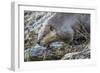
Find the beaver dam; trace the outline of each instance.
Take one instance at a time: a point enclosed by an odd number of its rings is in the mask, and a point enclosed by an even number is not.
[[[90,51],[90,14],[72,13],[62,13],[48,12],[30,11],[24,11],[24,60],[25,62],[34,61],[57,60],[65,60],[82,59],[90,59],[91,56]]]

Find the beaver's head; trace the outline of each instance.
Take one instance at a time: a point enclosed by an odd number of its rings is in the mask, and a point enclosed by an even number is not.
[[[55,30],[52,26],[48,25],[42,27],[41,28],[38,35],[38,42],[37,43],[42,46],[47,46],[51,43],[58,40],[58,38],[57,34]]]

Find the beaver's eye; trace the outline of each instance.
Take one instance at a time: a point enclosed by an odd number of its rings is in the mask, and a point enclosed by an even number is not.
[[[46,35],[46,31],[42,36],[44,37]]]
[[[43,34],[43,38],[45,35],[46,34]]]
[[[53,27],[51,26],[50,25],[50,30],[53,31]]]

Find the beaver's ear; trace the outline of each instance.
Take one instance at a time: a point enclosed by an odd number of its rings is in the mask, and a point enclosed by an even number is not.
[[[53,27],[51,26],[50,25],[50,30],[53,31]]]

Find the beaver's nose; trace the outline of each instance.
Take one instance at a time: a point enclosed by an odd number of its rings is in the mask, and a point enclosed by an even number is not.
[[[45,46],[44,42],[41,41],[37,41],[37,45],[38,44],[41,46]]]

